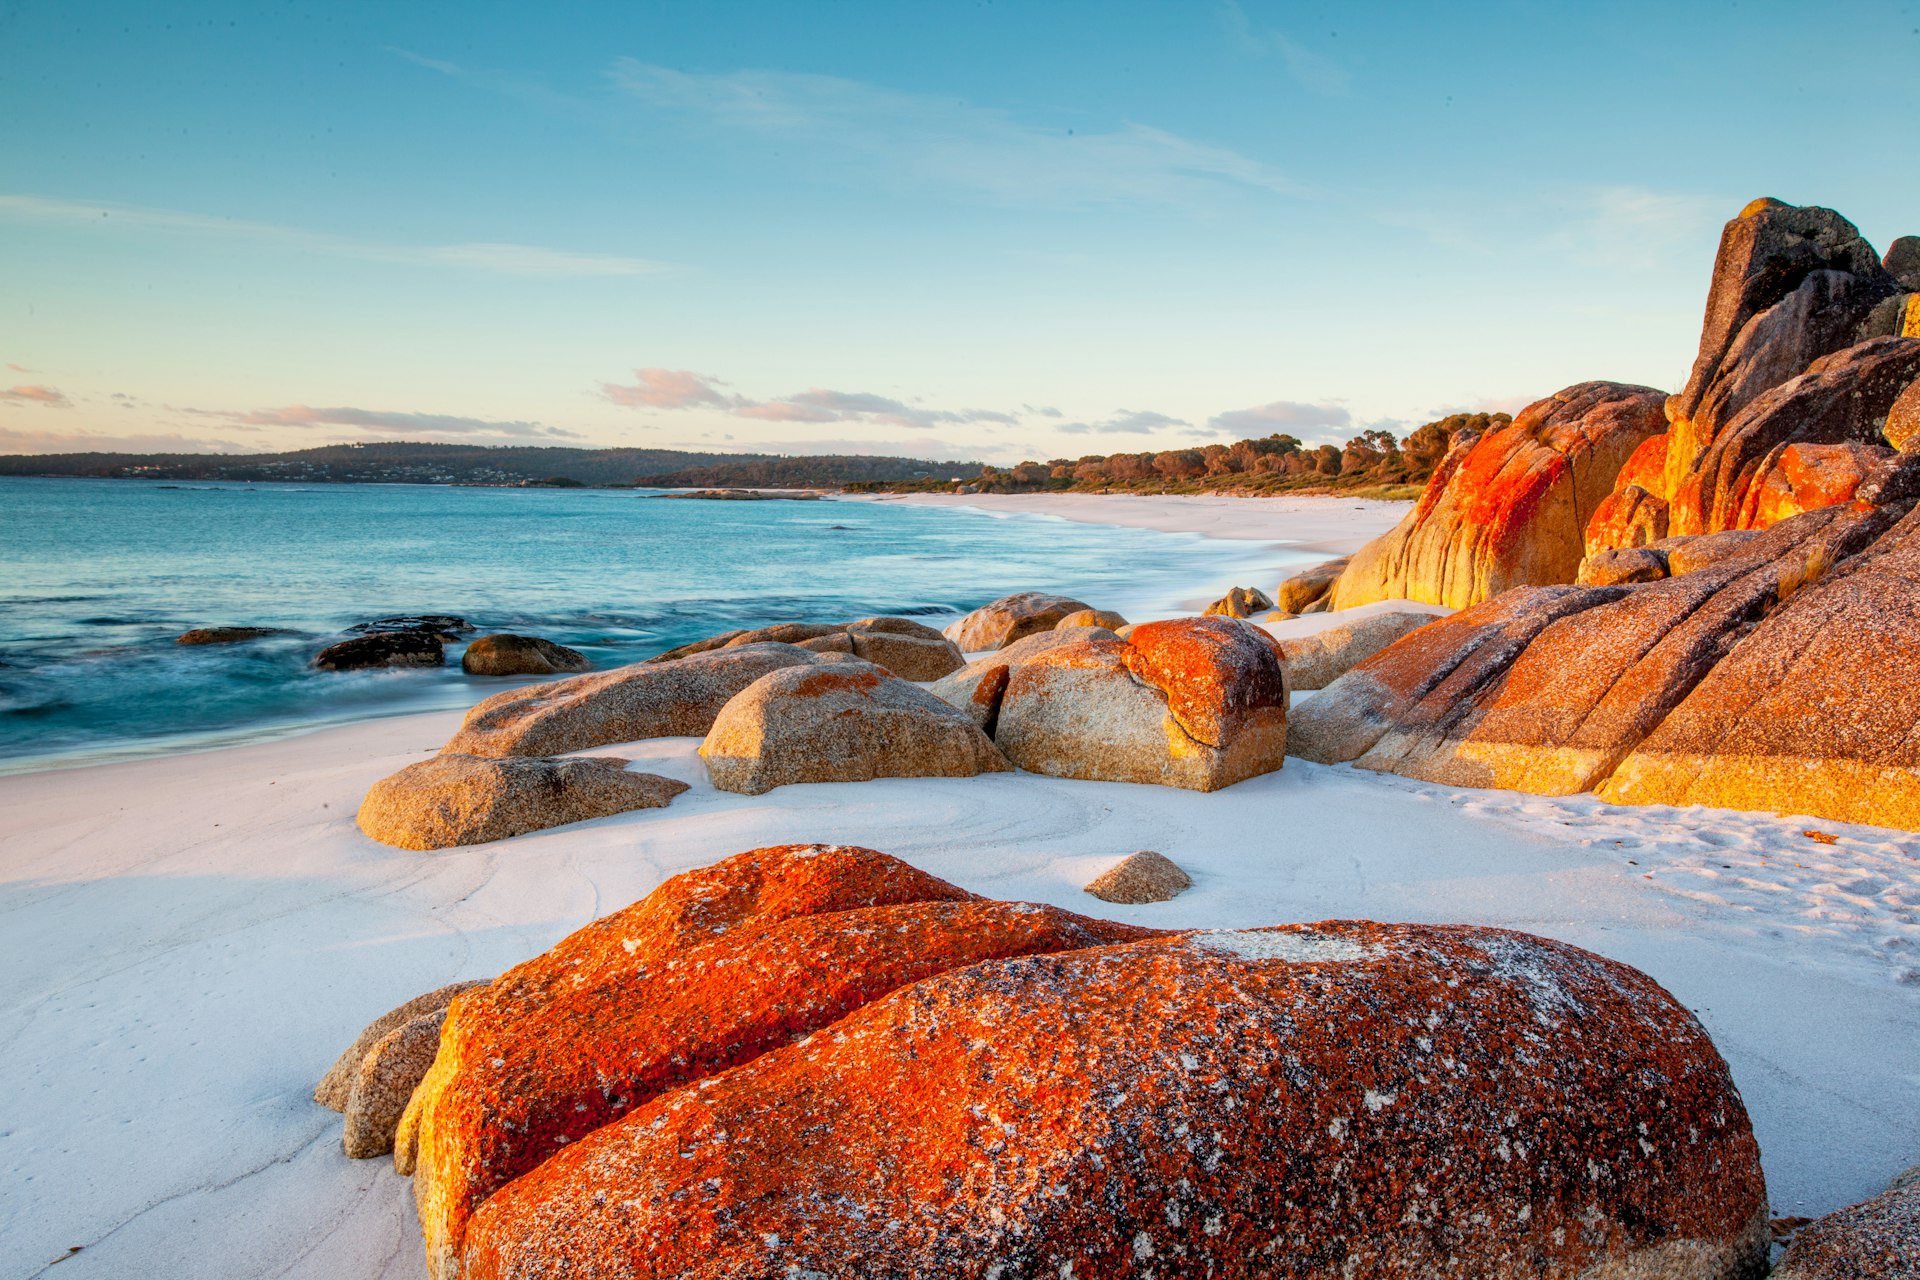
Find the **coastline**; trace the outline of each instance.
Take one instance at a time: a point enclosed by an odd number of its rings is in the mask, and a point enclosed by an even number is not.
[[[0,1067],[16,1086],[0,1103],[0,1153],[14,1202],[0,1229],[0,1277],[33,1276],[78,1244],[58,1275],[417,1277],[421,1260],[409,1186],[384,1160],[350,1161],[338,1151],[339,1117],[309,1101],[312,1084],[363,1024],[404,999],[455,979],[492,976],[683,871],[759,845],[816,840],[870,845],[978,892],[1166,927],[1235,927],[1336,918],[1472,922],[1561,938],[1645,969],[1698,1014],[1731,1065],[1761,1139],[1775,1213],[1813,1216],[1873,1193],[1920,1148],[1920,1085],[1908,1059],[1920,1032],[1920,977],[1910,976],[1920,932],[1864,885],[1914,871],[1920,836],[1821,822],[1833,847],[1804,838],[1808,820],[1711,810],[1619,809],[1594,800],[1459,790],[1300,761],[1214,794],[1013,774],[794,786],[753,798],[714,791],[688,737],[597,749],[691,785],[671,806],[428,855],[391,849],[359,835],[353,814],[370,783],[439,749],[462,713],[440,711],[374,719],[238,746],[1,778],[0,960],[15,977],[0,1002]],[[1129,499],[1121,495],[916,496],[907,500],[1086,520],[1106,505],[1116,518],[1203,520],[1234,529],[1248,559],[1315,548],[1378,531],[1324,508],[1288,515],[1280,505],[1342,499]],[[1088,899],[1081,885],[1138,847],[1164,852],[1194,875],[1195,888],[1166,904],[1123,908]]]

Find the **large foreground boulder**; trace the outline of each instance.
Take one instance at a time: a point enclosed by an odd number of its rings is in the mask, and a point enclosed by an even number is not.
[[[944,902],[782,922],[666,959],[629,934],[625,998],[582,1001],[562,950],[525,968],[550,981],[554,1001],[499,1008],[482,1024],[476,996],[456,1005],[433,1077],[474,1069],[488,1084],[444,1094],[423,1085],[420,1196],[435,1274],[471,1280],[567,1276],[721,1277],[1254,1276],[1405,1278],[1663,1277],[1744,1280],[1765,1268],[1767,1199],[1749,1122],[1725,1066],[1694,1017],[1643,974],[1564,944],[1493,929],[1340,922],[1096,944],[1101,926],[1046,908]],[[440,1188],[477,1175],[458,1190],[475,1211],[454,1231]],[[554,1057],[592,1056],[566,1088],[547,1088]],[[497,1035],[454,1039],[469,1018]]]
[[[1071,614],[1092,609],[1086,603],[1066,597],[1037,592],[1023,592],[996,600],[975,610],[946,628],[944,635],[967,653],[996,650],[1036,632],[1050,630]]]
[[[716,788],[752,795],[793,783],[865,781],[885,777],[962,777],[1009,769],[1006,760],[968,714],[945,700],[870,663],[855,659],[809,667],[789,667],[761,677],[725,705],[699,750]]]
[[[438,1057],[408,1112],[395,1156],[412,1169],[432,1275],[477,1275],[473,1254],[459,1267],[469,1218],[488,1198],[566,1148],[657,1097],[700,1082],[820,1030],[886,993],[952,968],[1010,956],[1136,940],[1154,931],[1088,919],[1052,908],[984,901],[872,850],[832,846],[786,846],[752,852],[669,881],[647,899],[586,928],[451,1006]],[[610,1264],[578,1274],[639,1274]]]
[[[546,675],[583,672],[590,669],[591,662],[578,651],[542,638],[506,633],[477,637],[469,644],[462,657],[462,668],[467,674],[489,676]]]
[[[705,735],[722,707],[737,693],[772,670],[817,663],[818,655],[790,644],[770,643],[728,648],[659,664],[644,663],[500,693],[474,706],[444,751],[482,756],[551,755],[655,737]]]
[[[1664,428],[1664,394],[1651,388],[1604,382],[1581,383],[1528,407],[1509,424],[1478,437],[1462,436],[1437,469],[1417,505],[1397,527],[1358,551],[1331,591],[1331,608],[1338,610],[1397,597],[1462,608],[1519,585],[1572,582],[1584,555],[1586,528],[1596,507],[1611,492],[1620,469],[1639,446]]]
[[[670,650],[645,661],[650,664],[670,662],[699,653],[754,644],[785,643],[820,652],[845,652],[882,666],[905,679],[920,682],[937,680],[965,665],[961,651],[936,630],[907,618],[877,615],[852,622],[831,624],[791,623],[756,629],[730,631]]]
[[[998,710],[994,741],[1014,764],[1030,771],[1068,778],[1159,784],[1209,792],[1281,767],[1286,750],[1288,688],[1276,641],[1258,628],[1237,620],[1215,617],[1145,623],[1133,627],[1127,640],[1090,640],[1048,649],[1012,667]]]
[[[360,829],[371,838],[404,849],[429,850],[494,841],[537,830],[644,808],[662,807],[688,788],[685,783],[651,774],[626,772],[626,760],[617,757],[491,758],[445,753],[407,767],[373,785],[356,816]]]

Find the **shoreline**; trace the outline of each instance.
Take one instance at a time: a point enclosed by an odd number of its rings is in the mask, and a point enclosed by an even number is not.
[[[447,709],[358,721],[242,745],[1,777],[0,961],[15,978],[0,1001],[0,1068],[16,1086],[0,1103],[0,1155],[15,1201],[0,1229],[0,1280],[36,1275],[75,1244],[59,1276],[417,1277],[422,1261],[410,1186],[385,1160],[349,1161],[339,1150],[340,1118],[309,1100],[313,1083],[366,1022],[412,996],[458,979],[491,977],[650,891],[668,876],[756,847],[804,840],[869,845],[976,892],[1161,927],[1229,928],[1338,918],[1488,924],[1556,937],[1644,969],[1697,1014],[1729,1063],[1760,1137],[1774,1213],[1815,1216],[1877,1191],[1920,1150],[1920,1079],[1912,1075],[1911,1046],[1920,1040],[1920,929],[1871,886],[1920,878],[1920,834],[1749,813],[1609,806],[1595,799],[1456,789],[1302,761],[1212,794],[1014,774],[790,786],[754,798],[715,791],[689,737],[594,749],[691,786],[669,806],[426,855],[379,845],[358,833],[353,815],[372,782],[439,749],[463,713]],[[1165,904],[1120,907],[1090,899],[1080,886],[1139,847],[1160,850],[1192,874],[1196,886]],[[1268,513],[1234,521],[1247,561],[1320,539],[1312,510],[1275,532]],[[1316,614],[1281,626],[1308,631],[1340,617]],[[1266,501],[1196,498],[1184,506]],[[1817,824],[1834,845],[1804,837]]]

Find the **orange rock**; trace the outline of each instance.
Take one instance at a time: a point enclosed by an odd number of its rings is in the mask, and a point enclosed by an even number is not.
[[[1668,503],[1640,486],[1630,484],[1619,488],[1605,497],[1595,509],[1585,531],[1584,546],[1588,557],[1608,551],[1633,549],[1646,546],[1668,536]]]
[[[1562,943],[1489,928],[1334,923],[1196,935],[974,965],[920,981],[743,1067],[661,1096],[562,1151],[494,1195],[470,1223],[462,1280],[579,1276],[679,1278],[1056,1276],[1375,1277],[1689,1276],[1690,1280],[1736,1280],[1765,1267],[1768,1217],[1758,1152],[1737,1090],[1699,1023],[1646,975]]]
[[[1875,467],[1893,455],[1892,449],[1856,441],[1834,444],[1795,443],[1778,447],[1759,465],[1757,482],[1748,485],[1734,528],[1762,529],[1790,516],[1851,500],[1859,485]]]
[[[450,1276],[470,1214],[500,1187],[661,1092],[714,1075],[827,1025],[888,991],[954,967],[989,959],[1137,939],[1153,931],[1085,919],[1053,908],[981,901],[872,850],[791,845],[753,852],[669,882],[644,901],[575,933],[551,951],[452,1003],[434,1065],[415,1094],[396,1141],[409,1147],[431,1271]]]
[[[1615,484],[1615,492],[1630,486],[1637,486],[1654,495],[1664,497],[1664,479],[1671,436],[1667,431],[1646,439],[1635,449],[1619,472]]]
[[[1594,510],[1612,490],[1619,471],[1639,445],[1664,429],[1663,394],[1653,389],[1605,382],[1580,383],[1528,407],[1509,425],[1455,447],[1432,477],[1418,504],[1397,528],[1358,551],[1332,590],[1332,609],[1344,609],[1390,597],[1465,608],[1515,586],[1572,582],[1586,551],[1585,534]]]

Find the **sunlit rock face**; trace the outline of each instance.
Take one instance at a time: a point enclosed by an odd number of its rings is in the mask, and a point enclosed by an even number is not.
[[[1332,608],[1345,609],[1383,599],[1403,598],[1464,609],[1516,586],[1572,582],[1586,550],[1585,534],[1597,508],[1612,491],[1623,466],[1644,443],[1664,431],[1663,393],[1651,388],[1607,382],[1581,383],[1526,408],[1508,426],[1458,441],[1431,478],[1419,502],[1397,528],[1356,552],[1331,592]]]

